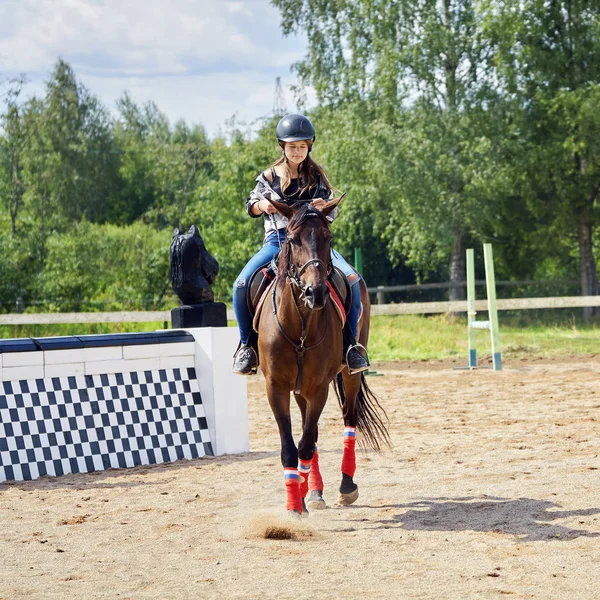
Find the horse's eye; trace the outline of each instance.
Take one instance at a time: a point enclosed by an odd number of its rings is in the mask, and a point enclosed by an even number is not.
[[[296,237],[292,237],[288,238],[291,243],[296,246],[300,246],[301,244],[300,239]]]

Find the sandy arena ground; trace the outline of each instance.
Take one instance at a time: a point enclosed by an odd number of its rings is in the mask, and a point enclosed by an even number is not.
[[[361,496],[353,507],[336,506],[344,426],[333,393],[321,421],[320,450],[328,508],[296,523],[286,518],[278,433],[264,394],[264,382],[259,375],[249,381],[251,454],[0,485],[0,599],[43,598],[221,599],[248,598],[346,599],[357,598],[469,600],[483,598],[600,599],[600,356],[553,360],[508,361],[502,373],[455,371],[450,363],[389,363],[375,367],[385,376],[368,378],[389,413],[394,449],[382,455],[360,453],[356,472]],[[263,538],[268,527],[279,524],[295,539],[279,540]]]

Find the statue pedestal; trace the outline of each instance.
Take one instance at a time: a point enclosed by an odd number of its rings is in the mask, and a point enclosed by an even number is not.
[[[177,329],[185,329],[203,327],[227,327],[227,312],[226,305],[222,303],[209,302],[207,303],[192,305],[184,305],[171,310],[171,318],[172,328]]]

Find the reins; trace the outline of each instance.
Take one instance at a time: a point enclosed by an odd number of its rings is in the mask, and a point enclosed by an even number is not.
[[[281,324],[278,317],[276,297],[277,280],[273,286],[272,297],[272,307],[275,321],[280,332],[284,337],[294,348],[296,352],[298,372],[295,385],[294,394],[300,394],[303,378],[303,361],[304,353],[321,345],[325,339],[328,329],[328,315],[326,312],[326,318],[324,332],[319,342],[311,346],[305,346],[307,331],[306,332],[307,319],[301,312],[295,294],[291,291],[292,296],[294,300],[294,304],[301,320],[302,329],[300,342],[296,342],[286,333]]]
[[[307,335],[307,317],[302,314],[296,295],[293,290],[290,290],[296,310],[300,318],[302,330],[299,342],[294,341],[285,331],[279,319],[277,309],[276,293],[278,285],[279,274],[273,286],[272,297],[272,309],[278,329],[283,336],[294,348],[296,352],[298,372],[295,385],[294,394],[300,394],[303,378],[303,363],[304,353],[308,350],[313,349],[321,345],[324,341],[327,335],[329,318],[326,312],[325,326],[323,334],[319,342],[311,346],[306,346],[305,343]],[[286,273],[286,280],[288,280],[297,287],[300,293],[300,299],[304,299],[307,287],[300,278],[307,268],[312,265],[323,268],[327,277],[332,269],[331,261],[328,267],[321,259],[313,258],[305,262],[298,270],[292,262]]]

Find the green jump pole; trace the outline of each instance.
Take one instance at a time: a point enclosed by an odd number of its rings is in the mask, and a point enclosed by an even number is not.
[[[474,253],[474,249],[466,249],[466,256],[467,280],[467,305],[468,327],[468,366],[471,370],[477,368],[476,337],[475,329],[471,326],[476,317],[475,302],[475,280]]]
[[[354,267],[358,273],[362,275],[363,271],[363,267],[362,250],[361,248],[355,248],[354,251]]]
[[[496,372],[502,370],[499,334],[499,327],[496,303],[496,293],[495,276],[493,258],[492,245],[487,242],[484,246],[484,260],[486,276],[486,283],[488,302],[488,310],[490,326],[492,351],[493,367]]]

